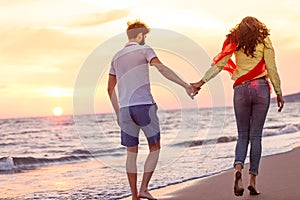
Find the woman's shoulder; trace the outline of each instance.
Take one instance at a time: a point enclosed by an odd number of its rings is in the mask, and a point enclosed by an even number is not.
[[[267,36],[264,40],[264,44],[266,48],[268,48],[272,49],[273,48],[271,40],[269,36]]]

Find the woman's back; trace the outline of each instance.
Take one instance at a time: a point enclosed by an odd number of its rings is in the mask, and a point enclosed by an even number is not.
[[[272,50],[272,47],[269,37],[265,38],[264,43],[258,43],[256,47],[253,56],[254,54],[254,57],[250,56],[247,56],[242,49],[239,50],[234,53],[236,60],[236,68],[232,75],[232,79],[235,80],[243,75],[247,73],[251,70],[265,57],[264,54],[265,48],[270,48],[270,46]],[[265,72],[256,77],[257,78],[268,75],[267,74],[267,72]]]

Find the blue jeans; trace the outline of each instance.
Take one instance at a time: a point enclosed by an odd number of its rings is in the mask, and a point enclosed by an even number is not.
[[[238,85],[234,89],[234,109],[235,113],[238,132],[238,138],[235,151],[235,158],[234,167],[236,164],[240,164],[243,166],[247,153],[248,145],[250,141],[250,166],[249,173],[254,175],[258,175],[258,172],[262,149],[261,141],[263,128],[270,103],[270,88],[267,80],[263,78],[260,78]]]

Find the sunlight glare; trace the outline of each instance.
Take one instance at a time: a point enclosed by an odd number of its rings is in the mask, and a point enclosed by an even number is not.
[[[62,108],[60,107],[55,107],[53,110],[53,114],[56,116],[61,116],[63,112]]]

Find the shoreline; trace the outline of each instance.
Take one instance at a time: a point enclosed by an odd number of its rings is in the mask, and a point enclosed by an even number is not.
[[[249,164],[245,164],[245,167],[243,171],[243,182],[245,190],[243,197],[236,197],[233,192],[233,168],[221,171],[215,174],[191,180],[188,180],[184,182],[156,189],[151,190],[151,194],[160,200],[199,200],[203,199],[204,200],[208,199],[213,200],[224,200],[237,199],[246,200],[250,199],[269,200],[280,200],[285,199],[292,200],[296,200],[300,199],[300,191],[298,188],[300,178],[300,174],[297,167],[300,165],[300,141],[294,145],[292,150],[272,155],[267,155],[262,157],[260,167],[260,173],[257,179],[257,187],[261,193],[259,196],[250,196],[247,189]],[[123,200],[130,200],[130,197],[127,197]]]

